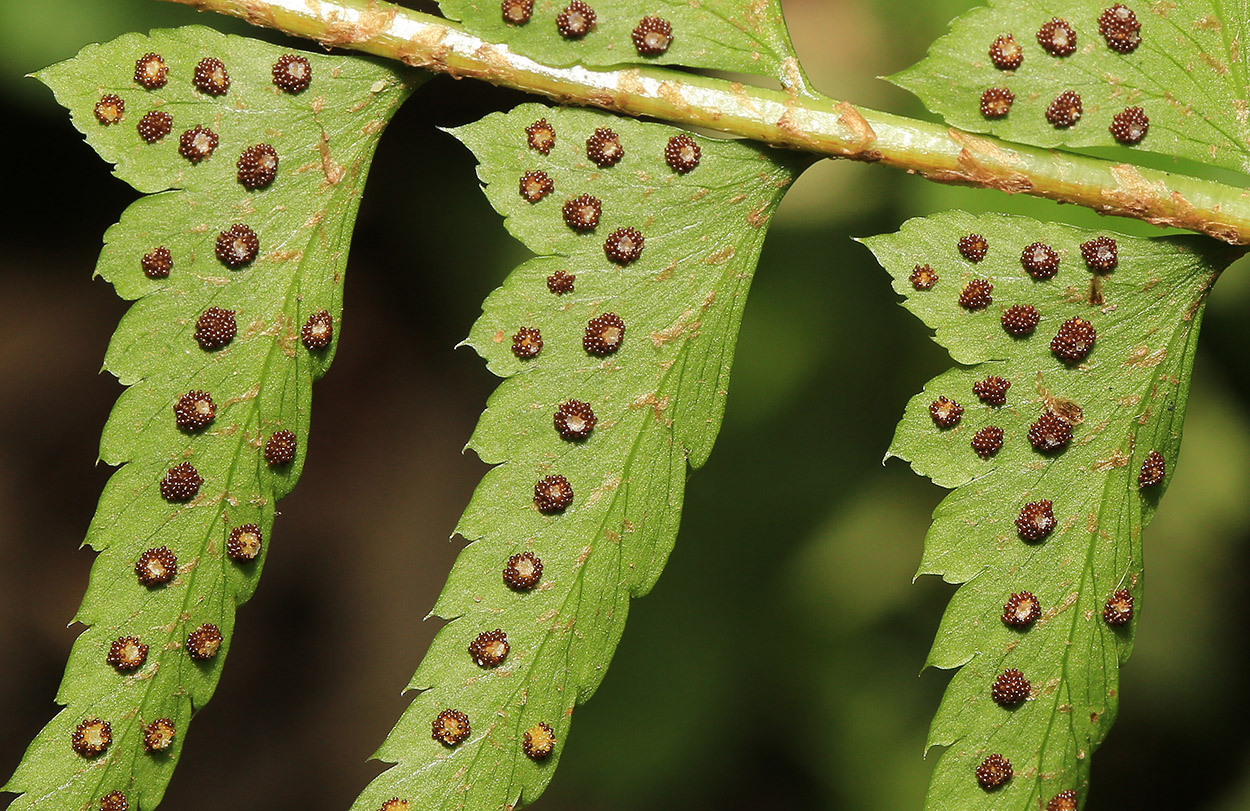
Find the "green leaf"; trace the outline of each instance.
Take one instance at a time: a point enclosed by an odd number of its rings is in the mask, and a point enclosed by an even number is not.
[[[550,65],[608,67],[631,63],[680,65],[771,76],[788,85],[798,84],[799,70],[779,0],[704,0],[694,3],[684,0],[591,0],[596,19],[595,27],[582,38],[564,38],[557,28],[557,18],[570,0],[534,0],[530,21],[520,25],[508,24],[501,13],[501,0],[440,0],[440,8],[447,17],[462,22],[469,31],[491,42],[505,43],[512,50]],[[643,56],[636,48],[631,34],[646,16],[657,16],[672,24],[671,46],[661,55]]]
[[[998,0],[955,19],[950,32],[935,42],[924,60],[890,79],[920,97],[926,105],[954,126],[1039,146],[1093,147],[1118,145],[1109,130],[1114,116],[1131,107],[1140,107],[1150,120],[1148,133],[1135,148],[1242,171],[1250,170],[1250,83],[1241,50],[1249,35],[1250,8],[1245,2],[1223,3],[1212,0],[1149,3],[1137,0],[1125,3],[1140,24],[1140,45],[1127,54],[1114,51],[1100,33],[1099,16],[1112,4],[1098,0],[1071,0],[1058,4],[1013,0]],[[1053,56],[1039,45],[1037,31],[1055,16],[1067,21],[1076,33],[1076,51],[1069,56]],[[1047,121],[1046,112],[1053,99],[1067,90],[1080,95],[1083,113],[1078,123],[1064,130]],[[998,70],[988,56],[996,37],[1010,33],[1023,50],[1023,62],[1017,70]],[[995,121],[980,113],[981,94],[990,87],[1008,88],[1016,97],[1008,115]]]
[[[145,193],[107,233],[97,270],[132,305],[109,346],[104,366],[126,386],[103,432],[101,460],[119,467],[104,490],[85,542],[99,552],[77,621],[89,626],[76,640],[57,699],[64,708],[37,736],[5,790],[24,793],[11,809],[98,808],[103,794],[124,791],[132,807],[155,808],[177,763],[192,714],[211,697],[233,635],[234,607],[253,594],[272,530],[275,502],[295,485],[307,450],[311,382],[326,372],[337,344],[311,351],[301,343],[300,329],[313,314],[328,310],[338,334],[347,248],[366,172],[381,130],[413,86],[414,76],[367,59],[305,53],[312,70],[311,86],[299,93],[284,92],[274,85],[271,68],[287,50],[198,27],[123,36],[38,73],[102,157],[116,164],[116,175]],[[259,238],[259,254],[251,264],[231,269],[215,257],[217,235],[237,222],[251,227]],[[236,179],[236,160],[246,147],[269,143],[279,156],[275,180],[251,191]],[[224,347],[208,352],[195,339],[197,318],[210,306],[234,311],[238,335]],[[169,584],[144,587],[136,577],[135,565],[143,551],[164,546],[177,555],[177,574]],[[188,391],[207,391],[217,408],[213,421],[196,432],[177,428],[173,405]],[[204,478],[197,495],[185,504],[164,500],[159,487],[167,470],[186,461]],[[70,744],[75,726],[90,717],[110,723],[113,743],[98,757],[82,757]],[[206,96],[191,85],[197,63],[208,56],[223,60],[231,80],[225,95]],[[224,554],[232,527],[259,525],[265,541],[258,559],[239,563]],[[145,665],[127,674],[106,663],[112,641],[132,635],[149,647]],[[199,125],[211,128],[220,140],[211,156],[194,165],[179,154],[180,133]],[[215,658],[194,662],[184,647],[189,633],[205,622],[217,625],[225,640]],[[135,61],[149,52],[160,54],[168,68],[167,85],[149,91],[134,81]],[[295,433],[299,449],[291,464],[269,466],[262,455],[269,437],[281,429]],[[173,747],[157,754],[144,751],[143,725],[168,717],[176,729]],[[152,144],[141,139],[137,123],[152,110],[172,114],[172,132]],[[170,250],[174,266],[166,278],[148,278],[140,258],[160,245]],[[126,105],[119,123],[103,125],[93,111],[104,94],[117,94]]]
[[[1119,589],[1128,589],[1142,609],[1142,534],[1167,483],[1139,487],[1139,471],[1151,451],[1163,454],[1169,479],[1178,455],[1196,338],[1208,289],[1238,252],[1212,240],[1193,237],[1145,239],[1116,235],[1119,265],[1110,273],[1093,273],[1083,260],[1080,245],[1104,233],[1013,217],[952,212],[906,223],[899,232],[866,240],[910,310],[936,331],[936,340],[964,364],[935,378],[908,405],[889,453],[909,461],[916,472],[953,491],[936,510],[919,572],[962,584],[947,609],[927,664],[961,670],[953,677],[930,732],[929,745],[947,746],[932,778],[926,809],[1039,809],[1063,789],[1087,792],[1091,755],[1104,738],[1118,712],[1118,667],[1130,654],[1137,619],[1115,630],[1103,621],[1104,602]],[[1090,321],[1098,333],[1092,352],[1080,363],[1063,363],[1050,348],[1062,323],[1075,316]],[[1074,422],[1072,443],[1060,453],[1044,456],[1030,444],[1029,427],[1048,409]],[[1052,500],[1057,527],[1044,539],[1026,543],[1014,524],[1024,504]],[[1012,710],[991,699],[991,685],[1007,668],[1018,668],[1033,687],[1030,699]],[[1046,243],[1061,255],[1057,276],[1037,281],[1022,268],[1021,251],[1036,241]],[[1011,629],[1001,619],[1008,598],[1026,590],[1040,600],[1041,616],[1029,629]],[[1008,758],[1016,776],[992,793],[980,788],[974,770],[992,752]],[[1013,305],[1033,305],[1041,323],[1030,337],[1011,337],[1000,324],[1001,312]],[[992,305],[969,311],[958,303],[963,287],[975,278],[993,282]],[[1003,407],[984,404],[973,392],[974,383],[996,375],[1011,383]],[[965,410],[957,427],[939,429],[929,410],[938,397],[958,401]],[[983,459],[972,447],[973,436],[989,425],[1004,430],[1002,451]],[[975,265],[956,251],[957,240],[972,232],[988,239],[987,258]],[[909,278],[915,266],[928,264],[940,277],[931,290],[915,290]]]
[[[698,138],[702,162],[688,174],[677,174],[664,161],[665,144],[680,131],[594,112],[527,104],[454,131],[479,158],[484,191],[512,234],[541,255],[522,264],[489,296],[467,342],[486,359],[491,370],[506,379],[492,397],[469,445],[492,467],[478,487],[457,529],[468,541],[433,612],[452,621],[439,632],[409,687],[419,693],[376,756],[396,764],[367,788],[353,808],[374,811],[391,796],[410,801],[412,808],[492,810],[535,800],[549,782],[566,742],[575,705],[588,699],[600,682],[622,632],[631,599],[652,588],[674,543],[688,468],[705,462],[721,422],[737,331],[768,220],[806,158],[739,142]],[[619,351],[601,357],[584,350],[583,339],[589,320],[614,312],[626,325]],[[584,441],[564,440],[552,424],[556,410],[573,398],[591,405],[598,423]],[[564,202],[585,193],[602,200],[602,218],[594,232],[579,235],[561,221]],[[626,152],[619,165],[601,169],[587,161],[584,141],[601,126],[615,129]],[[564,513],[542,514],[533,503],[536,482],[554,474],[567,477],[575,496]],[[501,578],[510,557],[528,551],[542,559],[542,581],[531,591],[514,591]],[[623,267],[605,257],[604,239],[620,227],[636,227],[646,239],[640,259]],[[503,629],[511,647],[504,664],[492,669],[478,666],[466,650],[480,633]],[[467,714],[473,734],[457,747],[432,740],[432,722],[448,708]],[[539,722],[552,726],[557,742],[553,756],[537,762],[522,754],[522,735]],[[543,171],[554,183],[554,192],[532,205],[518,194],[518,181],[526,171]],[[548,156],[527,147],[526,126],[542,117],[555,127],[556,145]],[[540,329],[544,347],[534,359],[517,359],[511,339],[521,326]],[[560,296],[549,290],[547,278],[560,271],[575,275],[575,289]]]

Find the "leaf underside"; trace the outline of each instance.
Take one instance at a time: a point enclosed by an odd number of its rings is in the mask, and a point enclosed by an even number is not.
[[[421,691],[376,756],[396,765],[376,778],[353,807],[372,811],[393,796],[422,809],[500,809],[535,800],[547,785],[568,737],[573,707],[589,698],[601,680],[623,629],[630,600],[652,588],[674,543],[688,468],[705,462],[721,421],[738,326],[768,220],[805,159],[739,142],[698,138],[702,162],[690,174],[678,174],[665,165],[664,147],[677,130],[594,112],[528,104],[454,131],[480,160],[479,177],[510,232],[539,255],[519,266],[489,298],[467,341],[504,380],[491,399],[469,444],[492,467],[478,487],[457,529],[471,543],[461,552],[433,614],[452,621],[438,634],[409,687]],[[587,321],[610,311],[627,325],[619,351],[601,358],[582,348]],[[571,398],[590,404],[599,422],[584,441],[564,440],[552,424],[555,411]],[[579,235],[561,221],[565,200],[588,193],[602,200],[602,218],[595,231]],[[573,487],[574,501],[564,513],[542,514],[533,503],[536,481],[558,473]],[[515,591],[503,583],[502,571],[511,556],[529,551],[543,561],[542,581],[531,591]],[[587,161],[585,140],[599,127],[613,127],[626,151],[620,164],[601,169]],[[604,240],[619,227],[636,227],[646,238],[640,259],[622,268],[605,257]],[[504,630],[511,648],[503,665],[490,669],[475,664],[466,649],[478,634],[496,629]],[[431,723],[448,708],[467,714],[473,733],[454,749],[433,740]],[[552,726],[558,744],[546,760],[533,761],[522,752],[523,733],[540,722]],[[517,190],[523,171],[544,171],[556,189],[536,204],[524,201]],[[557,141],[549,156],[528,148],[525,127],[541,117],[554,125]],[[544,347],[536,358],[515,358],[511,339],[520,327],[540,328]],[[546,281],[559,270],[575,276],[575,290],[556,296]]]
[[[1114,116],[1129,107],[1141,107],[1149,119],[1149,131],[1135,148],[1245,172],[1250,169],[1250,82],[1242,51],[1249,38],[1250,6],[1243,0],[1230,3],[1207,0],[1149,2],[1125,0],[1140,24],[1141,44],[1126,55],[1111,49],[1099,30],[1099,16],[1113,3],[1088,0],[1043,3],[1026,0],[998,0],[955,19],[950,33],[936,41],[922,62],[890,78],[956,127],[1040,146],[1094,147],[1118,145],[1109,130]],[[1067,21],[1076,32],[1076,51],[1069,56],[1053,56],[1039,45],[1036,32],[1055,16]],[[1045,118],[1051,101],[1066,90],[1080,94],[1084,114],[1073,127],[1058,129]],[[1017,70],[998,70],[987,54],[996,37],[1010,33],[1023,49],[1023,62]],[[1016,97],[1008,115],[995,121],[980,112],[981,93],[991,87],[1008,88]]]
[[[589,0],[596,16],[596,26],[582,38],[567,39],[558,31],[557,18],[570,0],[535,0],[529,22],[515,26],[504,21],[500,0],[440,0],[440,8],[447,17],[462,22],[468,30],[490,42],[502,42],[516,52],[550,65],[608,67],[631,63],[680,65],[769,76],[791,84],[797,65],[779,0],[703,0],[695,4],[686,0]],[[672,41],[665,54],[644,56],[635,48],[632,32],[646,16],[657,16],[672,24]]]
[[[1170,475],[1177,459],[1194,351],[1207,290],[1236,254],[1211,240],[1194,237],[1147,239],[1113,235],[1118,245],[1118,268],[1098,275],[1085,266],[1079,246],[1100,233],[1023,218],[953,212],[907,222],[897,233],[864,240],[891,275],[906,307],[936,331],[935,339],[962,365],[934,378],[908,405],[888,455],[908,460],[916,472],[953,491],[936,509],[918,574],[936,574],[960,586],[945,613],[927,664],[957,669],[931,728],[928,744],[946,746],[932,778],[926,809],[1039,809],[1064,789],[1087,794],[1091,756],[1116,718],[1119,666],[1130,655],[1136,619],[1115,630],[1102,619],[1105,601],[1120,588],[1129,590],[1141,612],[1143,532],[1167,483],[1141,488],[1137,476],[1151,450],[1163,454]],[[1065,363],[1051,351],[1051,341],[1064,321],[1077,316],[1094,324],[1098,334],[1092,352],[1080,363]],[[1052,408],[1075,424],[1067,449],[1050,456],[1036,451],[1028,438],[1030,425]],[[1058,527],[1040,542],[1025,542],[1014,524],[1024,504],[1051,499]],[[1021,251],[1035,241],[1045,242],[1061,255],[1058,274],[1046,282],[1033,279],[1022,269]],[[1012,710],[991,699],[991,685],[1008,668],[1020,669],[1031,685],[1031,697]],[[1029,629],[1012,629],[1000,619],[1009,597],[1027,590],[1040,600],[1042,615]],[[991,753],[1008,758],[1015,776],[995,792],[979,787],[975,768]],[[1013,305],[1033,305],[1041,322],[1029,337],[1011,337],[1000,324],[1002,311]],[[983,310],[967,310],[957,302],[965,285],[975,278],[993,282],[993,303]],[[972,391],[974,383],[996,375],[1012,383],[1003,406],[984,405]],[[939,396],[956,401],[965,409],[959,425],[941,430],[929,412]],[[1005,440],[998,454],[983,459],[972,447],[973,436],[988,425],[1003,429]],[[988,239],[988,256],[976,265],[956,251],[957,240],[972,232]],[[929,264],[940,278],[930,290],[917,290],[909,279],[915,266]]]
[[[157,806],[180,754],[190,718],[212,695],[232,636],[235,606],[253,594],[270,537],[276,499],[290,491],[300,472],[307,445],[311,383],[326,371],[336,348],[348,243],[366,173],[379,134],[416,79],[368,59],[303,53],[313,70],[310,87],[288,94],[274,85],[271,68],[286,49],[197,27],[122,36],[39,73],[92,147],[116,166],[116,175],[146,195],[134,203],[108,231],[96,271],[134,304],[123,319],[108,349],[104,366],[126,386],[104,430],[99,457],[118,468],[104,490],[85,542],[98,551],[86,596],[74,620],[88,625],[73,647],[57,701],[66,707],[38,734],[5,790],[22,793],[11,809],[98,809],[102,795],[121,790],[133,808]],[[259,254],[252,263],[231,270],[215,256],[216,236],[236,223],[246,223],[259,236]],[[278,156],[277,176],[268,186],[249,191],[236,178],[236,161],[246,147],[271,144]],[[238,333],[227,346],[208,352],[195,339],[197,318],[210,306],[234,311]],[[217,406],[213,421],[196,432],[178,429],[173,406],[187,391],[206,391]],[[143,551],[164,546],[177,556],[177,575],[165,585],[141,586],[134,567]],[[176,504],[161,497],[160,485],[167,469],[187,461],[204,480],[193,500]],[[109,722],[113,740],[102,755],[81,757],[70,744],[76,725],[91,717]],[[254,523],[263,533],[262,551],[252,562],[235,562],[225,554],[231,528]],[[220,140],[212,155],[195,165],[179,154],[180,134],[200,124],[213,130]],[[206,95],[192,86],[196,65],[207,56],[222,60],[231,80],[225,95]],[[184,649],[188,634],[205,622],[217,625],[225,640],[215,658],[197,663]],[[105,662],[114,639],[133,635],[149,648],[145,664],[125,673]],[[336,338],[327,349],[309,350],[300,341],[301,325],[321,309],[332,315]],[[270,467],[261,452],[270,435],[285,428],[297,436],[298,450],[293,463]],[[149,90],[135,82],[135,61],[149,52],[160,54],[168,68],[167,85]],[[163,752],[145,752],[142,728],[160,717],[173,721],[174,744]],[[153,109],[172,115],[172,131],[152,144],[141,138],[137,123]],[[145,276],[140,258],[160,245],[169,249],[174,267],[164,279]],[[126,106],[119,122],[107,126],[96,119],[95,105],[105,94],[117,94]]]

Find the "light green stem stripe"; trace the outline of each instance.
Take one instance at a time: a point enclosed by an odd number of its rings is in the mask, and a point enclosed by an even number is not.
[[[471,77],[545,96],[558,102],[598,107],[632,116],[645,116],[680,124],[699,126],[779,146],[817,154],[886,164],[940,182],[999,189],[1092,208],[1103,213],[1201,232],[1231,243],[1250,244],[1250,191],[1176,174],[1002,141],[903,117],[862,109],[818,95],[760,88],[659,67],[634,67],[617,70],[552,67],[511,52],[505,45],[484,41],[446,20],[376,0],[168,0],[229,15],[334,47],[351,48],[456,77]]]

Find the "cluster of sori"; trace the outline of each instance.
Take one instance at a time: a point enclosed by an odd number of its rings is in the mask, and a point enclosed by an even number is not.
[[[248,191],[264,189],[273,185],[278,171],[279,157],[272,144],[258,143],[243,149],[236,161],[237,181]],[[214,251],[218,260],[228,268],[235,269],[248,266],[258,258],[261,238],[245,223],[235,223],[217,234]],[[305,57],[286,53],[272,65],[272,82],[282,93],[299,94],[308,88],[312,78],[311,65]],[[201,122],[183,132],[178,140],[178,153],[193,165],[199,165],[213,156],[220,143],[219,133]],[[223,97],[229,92],[232,81],[225,64],[219,58],[207,57],[195,65],[191,82],[196,91],[206,97]],[[148,52],[135,61],[134,83],[150,93],[168,85],[170,69],[161,54]],[[158,108],[171,105],[157,97],[156,108],[145,113],[136,125],[139,138],[147,144],[158,144],[173,131],[174,119],[171,113]],[[167,278],[175,267],[175,257],[167,246],[161,245],[154,248],[141,258],[141,268],[149,279]],[[120,122],[125,115],[126,103],[117,93],[107,93],[94,106],[95,119],[103,126],[111,126]]]
[[[156,108],[144,113],[137,125],[138,137],[146,144],[158,144],[173,130],[174,118],[157,92],[169,83],[170,68],[160,53],[144,53],[135,63],[134,84],[153,95]],[[261,237],[245,223],[234,223],[216,235],[214,254],[221,264],[233,270],[247,267],[258,258]],[[236,163],[238,182],[249,192],[269,188],[277,177],[279,154],[270,144],[260,143],[243,149]],[[204,353],[218,352],[232,343],[238,330],[235,311],[211,306],[196,318],[192,338]],[[218,416],[218,405],[208,391],[194,389],[178,397],[171,407],[177,429],[192,435],[206,430]],[[176,552],[165,544],[142,551],[133,568],[139,587],[160,590],[181,574]],[[185,460],[168,469],[159,482],[159,496],[170,504],[183,505],[196,500],[205,481],[193,463]],[[150,679],[140,671],[148,662],[150,646],[137,635],[127,633],[111,643],[105,660],[119,675]],[[77,725],[71,736],[72,750],[86,759],[103,755],[114,741],[111,722],[90,716]],[[297,94],[309,88],[312,76],[311,64],[302,56],[287,53],[272,65],[272,81],[278,92]],[[263,545],[263,530],[255,523],[232,526],[223,541],[227,558],[242,566],[257,560]],[[225,640],[218,625],[207,622],[196,625],[177,648],[197,664],[215,660]],[[190,79],[196,91],[210,98],[228,95],[232,80],[223,61],[208,56],[196,65]],[[199,123],[181,134],[177,152],[195,167],[210,159],[220,143],[219,133]],[[150,757],[168,755],[178,733],[173,719],[162,716],[142,726],[142,748]],[[327,349],[333,338],[333,319],[326,309],[311,314],[300,331],[301,342],[310,353]],[[296,459],[297,439],[292,430],[274,431],[263,445],[263,456],[270,468],[283,469]],[[175,270],[175,257],[169,246],[159,245],[142,256],[139,263],[144,275],[151,280],[166,280]],[[93,115],[102,126],[114,126],[125,117],[126,101],[113,91],[96,102]],[[100,797],[100,811],[127,811],[131,804],[124,792],[114,790]]]
[[[1073,438],[1074,426],[1084,420],[1079,408],[1068,401],[1055,401],[1028,427],[1027,438],[1037,454],[1052,458],[1066,450]],[[1062,323],[1049,344],[1053,357],[1066,367],[1082,363],[1094,349],[1098,333],[1090,321],[1075,315]],[[1032,544],[1044,542],[1059,525],[1052,500],[1044,499],[1022,505],[1014,522],[1020,540]],[[1060,252],[1041,241],[1026,245],[1020,254],[1021,267],[1033,280],[1047,283],[1059,273]],[[1099,236],[1078,246],[1087,269],[1097,278],[1114,271],[1119,263],[1118,243],[1110,237]],[[1003,608],[1002,623],[1017,631],[1027,632],[1042,615],[1041,603],[1032,592],[1012,593]],[[1021,671],[1012,667],[999,674],[991,687],[991,699],[1005,708],[1017,707],[1032,696],[1030,683]],[[1001,327],[1015,339],[1028,339],[1042,320],[1035,306],[1015,304],[1002,310]],[[976,768],[976,777],[982,788],[992,792],[1012,778],[1011,762],[1000,754],[991,754]],[[973,384],[972,392],[991,412],[1006,405],[1012,381],[993,374]],[[965,409],[958,401],[942,395],[930,404],[929,413],[936,430],[946,432],[962,424]],[[970,313],[980,313],[992,304],[993,285],[988,279],[974,278],[961,290],[957,304]],[[1104,603],[1103,620],[1112,629],[1127,625],[1133,617],[1133,596],[1128,589],[1118,589]],[[984,425],[971,439],[972,451],[987,461],[1003,448],[1005,433],[998,425]],[[1167,471],[1164,455],[1151,449],[1140,467],[1137,485],[1144,491],[1162,484]],[[972,232],[960,238],[954,247],[963,259],[974,265],[983,261],[991,248],[986,237]],[[909,279],[915,291],[931,291],[941,279],[931,264],[916,265]],[[1046,807],[1050,811],[1076,810],[1077,794],[1069,789],[1053,797]]]
[[[1108,49],[1122,55],[1131,54],[1141,43],[1141,24],[1132,10],[1118,3],[1103,11],[1098,20],[1098,28]],[[1070,57],[1077,52],[1077,32],[1068,21],[1055,17],[1041,25],[1036,34],[1036,41],[1046,54],[1057,59]],[[1140,143],[1149,132],[1149,118],[1141,106],[1130,106],[1115,115],[1108,129],[1118,143],[1130,145]],[[1056,129],[1066,129],[1076,125],[1083,115],[1083,103],[1080,95],[1072,90],[1065,90],[1049,102],[1045,112],[1045,119]],[[992,64],[1001,71],[1013,73],[1021,68],[1025,59],[1025,48],[1009,33],[996,37],[988,51]],[[988,87],[980,98],[980,113],[987,119],[1004,119],[1011,111],[1017,96],[1007,85]]]
[[[673,28],[669,20],[656,16],[645,16],[636,25],[631,33],[632,42],[638,54],[644,56],[658,56],[666,53],[673,41]],[[565,40],[581,40],[596,29],[598,22],[598,14],[585,0],[572,0],[555,17],[555,28]],[[530,23],[534,12],[534,0],[504,0],[501,4],[501,14],[504,21],[511,26],[523,26]]]
[[[606,359],[620,349],[626,335],[626,322],[614,312],[605,312],[587,321],[582,338],[582,349],[589,355]],[[581,443],[589,440],[599,420],[590,403],[570,398],[559,405],[552,418],[553,429],[564,441]],[[566,477],[555,473],[538,480],[533,489],[533,507],[545,515],[560,515],[574,502],[574,489]],[[561,211],[565,225],[577,234],[590,234],[598,228],[604,209],[603,200],[584,192],[566,200]],[[618,133],[609,128],[598,128],[585,140],[585,156],[597,169],[610,170],[624,158],[626,150]],[[511,556],[503,570],[503,581],[513,590],[520,593],[535,588],[542,578],[543,562],[530,551]],[[610,234],[602,247],[608,260],[624,268],[640,258],[646,240],[637,228],[622,227]],[[493,668],[503,663],[509,652],[508,636],[503,629],[481,632],[467,648],[471,659],[482,668]],[[675,174],[684,175],[698,168],[703,152],[695,139],[683,133],[670,138],[664,150],[664,161]],[[432,738],[449,747],[456,747],[471,737],[470,718],[460,710],[449,708],[439,713],[432,723]],[[523,733],[520,744],[525,755],[538,761],[553,753],[557,741],[552,726],[538,722]],[[538,204],[555,191],[557,178],[542,170],[524,171],[519,182],[519,195],[530,204]],[[521,326],[512,338],[512,354],[523,363],[539,357],[545,345],[540,327]],[[544,118],[525,127],[524,137],[526,148],[547,157],[557,145],[556,128]],[[560,297],[575,292],[576,276],[560,269],[545,279],[549,293]],[[513,0],[504,3],[505,19],[518,24],[528,21],[533,3]],[[395,797],[382,806],[383,811],[404,811],[409,801]],[[569,7],[574,13],[585,4],[573,3]]]
[[[502,568],[502,580],[514,593],[526,593],[538,587],[543,576],[543,561],[530,551],[511,555]],[[507,633],[499,628],[477,634],[467,647],[467,654],[474,663],[483,669],[490,670],[502,665],[511,651]],[[464,743],[472,736],[470,717],[459,709],[447,708],[438,713],[432,721],[431,730],[432,738],[446,747],[453,749]],[[532,760],[543,761],[553,753],[557,742],[554,730],[547,722],[538,722],[524,731],[520,743],[522,752]],[[560,511],[571,503],[572,491],[564,477],[550,477],[536,486],[535,503],[539,503],[539,488],[544,488],[542,497],[551,499],[550,511]],[[558,425],[562,414],[580,413],[582,406],[587,417],[570,418],[570,422],[583,432],[580,436],[588,436],[596,420],[586,404],[572,401],[562,407],[556,418]],[[393,797],[384,803],[378,811],[409,811],[412,807],[410,800]]]
[[[592,195],[583,193],[565,200],[562,210],[563,222],[578,234],[590,234],[598,228],[603,212],[603,201]],[[611,128],[597,128],[585,143],[585,156],[597,167],[606,169],[616,166],[627,153],[619,135]],[[635,227],[622,227],[614,230],[605,240],[603,247],[606,258],[620,266],[627,266],[640,258],[645,245],[644,235]],[[664,150],[664,160],[674,172],[685,175],[698,167],[702,157],[701,148],[693,138],[684,133],[671,137]],[[532,204],[539,203],[556,189],[556,181],[547,171],[531,170],[522,174],[518,188],[521,198]],[[550,154],[556,143],[556,134],[553,126],[543,118],[525,128],[528,147],[545,156]],[[558,274],[548,285],[554,294],[573,292],[573,276]]]

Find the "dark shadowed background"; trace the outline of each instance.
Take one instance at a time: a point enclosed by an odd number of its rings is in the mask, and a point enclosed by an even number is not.
[[[588,811],[651,809],[919,809],[931,763],[922,759],[924,735],[947,676],[919,670],[951,589],[931,577],[911,585],[929,513],[943,494],[898,463],[879,464],[906,399],[948,363],[920,323],[896,306],[886,275],[850,237],[891,230],[907,217],[949,208],[1014,211],[1143,233],[1149,228],[1003,194],[941,187],[882,168],[824,162],[795,185],[772,229],[746,315],[724,429],[710,463],[690,483],[682,530],[668,569],[651,595],[637,602],[611,670],[595,698],[579,711],[557,779],[536,807]],[[303,479],[282,505],[261,587],[241,613],[217,696],[196,719],[163,807],[181,811],[345,808],[380,765],[366,761],[407,703],[400,694],[438,626],[426,616],[460,545],[447,537],[484,467],[460,452],[495,381],[469,349],[456,350],[486,295],[524,254],[477,191],[470,154],[434,127],[462,124],[521,101],[521,94],[441,76],[402,109],[383,139],[365,195],[351,256],[342,338],[333,370],[316,388],[314,426]],[[147,0],[0,0],[0,142],[8,198],[0,266],[0,779],[9,775],[33,735],[49,719],[93,554],[78,548],[110,469],[95,463],[99,433],[120,387],[99,370],[108,338],[126,307],[92,271],[103,233],[135,195],[89,150],[47,90],[23,75],[125,31],[198,22],[241,33],[246,25]],[[1244,685],[1250,591],[1243,586],[1250,559],[1250,267],[1242,262],[1227,274],[1211,296],[1182,461],[1146,542],[1149,582],[1134,658],[1123,672],[1121,719],[1096,760],[1091,808],[1250,809],[1250,700]],[[801,57],[824,92],[870,106],[923,115],[913,99],[875,78],[913,63],[968,0],[784,0]],[[328,642],[352,657],[325,657]]]

